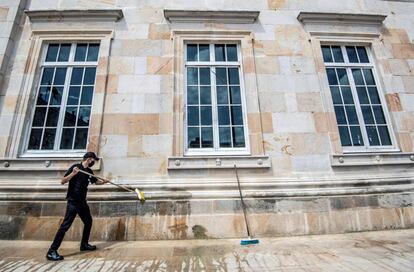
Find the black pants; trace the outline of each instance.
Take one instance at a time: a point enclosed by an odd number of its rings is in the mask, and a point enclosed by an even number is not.
[[[63,221],[55,236],[54,240],[50,248],[56,250],[59,248],[61,244],[66,233],[72,224],[77,214],[78,214],[82,221],[84,225],[83,233],[81,243],[88,243],[92,225],[92,218],[89,207],[86,201],[80,201],[68,200],[67,203],[66,213]]]

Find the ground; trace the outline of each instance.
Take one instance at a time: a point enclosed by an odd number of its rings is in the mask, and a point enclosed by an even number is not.
[[[94,252],[84,253],[79,252],[79,244],[75,242],[64,242],[59,252],[65,256],[65,260],[60,262],[49,262],[44,258],[50,242],[40,241],[0,241],[0,271],[178,271],[353,271],[414,271],[414,230],[394,230],[385,231],[332,235],[292,237],[274,238],[260,238],[259,245],[241,246],[239,239],[205,240],[151,241],[117,242],[96,242],[98,250]]]

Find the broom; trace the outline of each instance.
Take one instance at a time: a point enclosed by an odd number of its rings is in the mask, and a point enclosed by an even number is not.
[[[241,245],[258,244],[259,242],[259,240],[254,238],[253,237],[251,234],[248,220],[247,215],[247,213],[243,197],[240,184],[238,175],[236,163],[234,166],[237,182],[240,195],[241,203],[243,211],[246,227],[248,238],[246,239],[242,239],[240,243]]]
[[[137,188],[133,189],[130,188],[113,182],[98,176],[91,174],[88,172],[79,169],[79,172],[83,173],[91,177],[93,177],[102,180],[106,180],[111,184],[120,188],[126,191],[134,193],[137,197],[140,202],[143,203],[145,202],[145,196],[143,192],[138,189]]]

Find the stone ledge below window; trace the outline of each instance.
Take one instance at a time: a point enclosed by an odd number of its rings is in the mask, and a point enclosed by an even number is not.
[[[393,153],[377,152],[375,153],[363,153],[347,154],[343,154],[333,155],[331,158],[331,164],[333,167],[354,166],[365,166],[388,165],[399,165],[414,164],[414,153]]]
[[[7,159],[0,159],[0,172],[5,171],[65,171],[73,164],[81,161],[83,157],[75,157],[71,158],[29,158]],[[102,158],[96,162],[92,169],[96,171],[101,169],[101,164]]]
[[[234,164],[236,164],[237,168],[244,169],[265,169],[271,167],[271,161],[268,156],[208,156],[210,157],[205,156],[201,157],[172,157],[168,158],[168,170],[180,170],[203,169],[230,169],[234,168]]]
[[[259,11],[227,10],[216,11],[208,10],[170,10],[166,9],[164,12],[164,16],[169,22],[176,23],[191,22],[202,23],[206,22],[223,23],[253,23],[257,20],[260,13]]]

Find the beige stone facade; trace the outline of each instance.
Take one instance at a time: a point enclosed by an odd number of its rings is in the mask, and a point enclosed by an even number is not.
[[[95,239],[119,240],[224,237],[244,236],[244,227],[233,164],[238,166],[254,233],[260,236],[335,233],[393,228],[409,228],[414,226],[414,170],[414,1],[392,0],[320,0],[316,1],[278,0],[170,1],[166,0],[134,1],[129,0],[23,1],[0,1],[0,237],[14,239],[50,239],[49,230],[54,230],[64,212],[65,186],[59,185],[60,178],[69,166],[80,159],[85,150],[96,152],[102,159],[95,169],[97,174],[113,178],[117,182],[141,188],[146,192],[148,201],[142,206],[135,203],[132,196],[111,186],[90,187],[89,198],[95,218],[93,234]],[[46,44],[63,42],[94,42],[100,44],[86,149],[72,151],[28,152],[28,140],[35,107]],[[191,43],[235,43],[240,51],[240,68],[246,149],[242,152],[236,151],[189,154],[186,142],[186,44]],[[343,147],[321,46],[325,45],[360,46],[368,49],[380,101],[387,123],[391,145],[351,150]],[[81,234],[77,225],[68,236],[73,240]],[[206,236],[199,236],[201,227]]]

